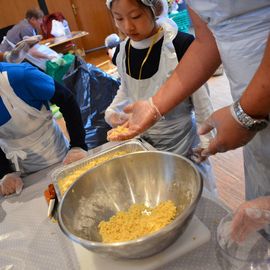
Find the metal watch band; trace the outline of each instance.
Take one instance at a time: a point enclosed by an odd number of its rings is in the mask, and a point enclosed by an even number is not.
[[[267,127],[268,123],[269,122],[265,119],[255,119],[245,113],[240,104],[238,100],[231,105],[231,111],[232,115],[237,122],[243,127],[249,130],[254,131],[258,131],[263,129]]]

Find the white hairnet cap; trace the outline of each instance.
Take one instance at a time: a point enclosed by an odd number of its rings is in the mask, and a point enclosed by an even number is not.
[[[165,16],[167,16],[168,12],[168,5],[167,0],[141,0],[142,3],[147,6],[150,7],[155,17],[159,18]],[[112,0],[106,0],[106,4],[109,9],[111,8],[111,3],[114,1]]]

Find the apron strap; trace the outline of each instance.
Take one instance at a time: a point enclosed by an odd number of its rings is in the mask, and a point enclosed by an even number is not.
[[[22,160],[26,159],[27,155],[27,153],[21,150],[16,150],[6,153],[6,158],[12,161],[12,162],[15,166],[16,171],[21,171],[20,168],[18,161],[18,157],[19,158]]]
[[[6,96],[9,101],[11,105],[13,104],[17,106],[25,112],[37,118],[39,117],[40,118],[46,120],[51,117],[51,112],[47,110],[44,112],[30,106],[18,97],[15,93],[9,82],[8,78],[7,71],[3,71],[5,72],[0,73],[0,93],[4,96]]]

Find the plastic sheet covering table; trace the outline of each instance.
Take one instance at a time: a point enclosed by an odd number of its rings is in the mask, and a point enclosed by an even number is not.
[[[48,169],[30,176],[25,179],[25,187],[19,196],[11,196],[4,199],[0,199],[0,269],[9,270],[14,269],[18,270],[57,269],[77,269],[78,263],[69,240],[64,235],[61,231],[57,223],[53,223],[47,216],[47,205],[42,193],[50,182],[50,180],[47,176]]]
[[[13,269],[26,270],[48,269],[75,270],[79,269],[79,263],[72,243],[60,230],[57,224],[47,218],[47,205],[42,193],[50,182],[50,178],[46,175],[53,169],[52,167],[24,178],[25,186],[20,195],[0,199],[0,269],[3,270]],[[216,227],[223,216],[228,212],[223,205],[205,195],[200,199],[195,215],[207,226],[211,233],[211,240],[196,249],[161,267],[157,270],[173,270],[177,269],[186,270],[212,270],[216,270],[223,269],[219,266],[218,257],[216,253],[215,238]]]

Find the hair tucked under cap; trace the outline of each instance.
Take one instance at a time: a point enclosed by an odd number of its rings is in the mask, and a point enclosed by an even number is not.
[[[168,5],[167,0],[140,0],[144,5],[150,7],[155,17],[159,17],[166,16],[168,12]],[[111,9],[111,5],[114,0],[106,0],[106,4],[109,9]]]

